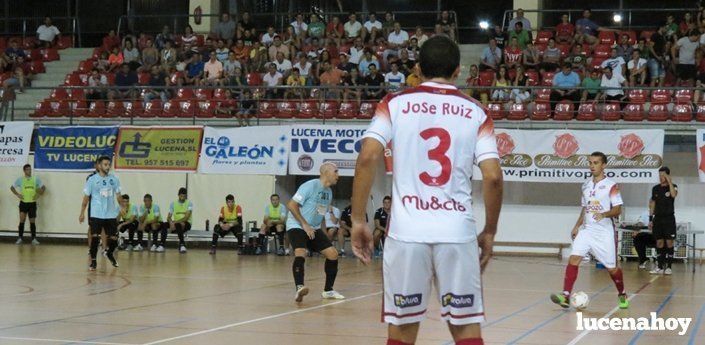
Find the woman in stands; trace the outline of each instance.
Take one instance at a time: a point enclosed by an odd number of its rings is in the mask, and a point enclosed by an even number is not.
[[[530,90],[526,88],[528,85],[528,78],[525,73],[524,69],[520,64],[516,69],[516,76],[513,84],[515,87],[511,92],[510,98],[510,102],[512,101],[516,103],[528,103],[531,99],[531,95]]]
[[[112,52],[108,57],[109,67],[107,71],[108,72],[112,72],[119,68],[122,64],[124,60],[123,54],[122,53],[119,48],[120,47],[115,46],[117,47],[113,47]]]
[[[177,52],[173,45],[173,41],[167,39],[164,43],[164,47],[160,54],[160,63],[162,64],[162,68],[166,71],[171,67],[175,66],[177,61]]]
[[[193,34],[193,28],[189,25],[187,25],[184,30],[184,34],[181,39],[182,43],[185,48],[190,50],[191,48],[197,44],[197,36]]]
[[[494,101],[501,101],[503,102],[509,100],[510,93],[509,89],[502,87],[506,87],[510,86],[509,79],[507,73],[507,68],[505,65],[501,65],[496,75],[493,86],[493,87],[497,88],[492,91],[491,99]]]
[[[135,47],[133,42],[130,40],[125,40],[124,47],[122,52],[124,61],[126,63],[130,66],[130,70],[135,71],[141,66],[140,59],[140,54],[139,50]]]

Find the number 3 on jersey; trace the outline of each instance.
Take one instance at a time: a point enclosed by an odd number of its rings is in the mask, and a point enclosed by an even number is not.
[[[446,184],[450,180],[452,167],[452,163],[450,159],[446,154],[450,147],[451,143],[451,137],[448,131],[442,128],[430,128],[421,132],[420,135],[424,140],[428,140],[432,138],[439,138],[439,145],[427,152],[428,159],[439,163],[441,167],[440,175],[436,176],[431,176],[428,172],[424,172],[419,175],[421,182],[429,186],[441,186]]]

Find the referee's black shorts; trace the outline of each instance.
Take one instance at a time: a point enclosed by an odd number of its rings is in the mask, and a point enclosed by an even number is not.
[[[100,235],[104,229],[107,236],[117,236],[117,219],[113,218],[111,219],[89,218],[89,225],[92,235]]]
[[[310,239],[307,234],[303,229],[299,228],[293,228],[287,232],[289,237],[290,242],[293,249],[302,248],[308,249],[312,251],[320,252],[332,246],[332,244],[327,235],[320,229],[316,229],[314,239]]]
[[[32,219],[36,218],[37,214],[37,206],[36,202],[27,203],[20,201],[19,206],[19,212],[27,214],[30,219]]]
[[[674,214],[669,216],[654,216],[653,221],[653,235],[656,240],[675,240],[676,236],[676,220]]]

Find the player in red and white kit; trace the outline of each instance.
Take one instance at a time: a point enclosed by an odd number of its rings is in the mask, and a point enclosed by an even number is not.
[[[366,205],[379,161],[384,155],[384,149],[390,144],[393,154],[393,197],[383,261],[384,287],[383,320],[389,324],[387,345],[414,344],[430,299],[435,298],[441,302],[441,318],[446,321],[456,344],[469,345],[483,344],[479,325],[484,319],[481,273],[491,256],[502,201],[502,174],[499,162],[493,124],[480,105],[457,89],[453,84],[459,73],[459,48],[448,38],[437,36],[425,42],[419,54],[419,67],[424,81],[420,86],[387,96],[377,105],[375,117],[365,135],[355,171],[352,205],[352,243],[355,254],[365,263],[369,262],[373,247],[372,234],[365,220]],[[472,209],[471,180],[474,164],[478,164],[483,175],[483,190],[486,222],[483,232],[478,235]],[[436,287],[439,295],[431,296],[432,282]]]
[[[582,260],[589,252],[606,267],[618,290],[619,307],[626,310],[629,306],[629,301],[625,292],[622,269],[617,266],[617,236],[614,219],[620,215],[623,203],[618,185],[604,174],[607,158],[603,152],[593,152],[589,158],[589,165],[593,178],[582,185],[582,207],[580,215],[571,233],[573,239],[572,252],[565,272],[563,292],[551,295],[551,300],[565,309],[569,307],[569,298],[578,274],[579,265]]]

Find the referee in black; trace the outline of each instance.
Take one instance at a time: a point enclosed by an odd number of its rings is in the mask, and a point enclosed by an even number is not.
[[[652,195],[649,204],[649,227],[652,231],[656,242],[658,266],[649,273],[654,274],[664,274],[668,275],[672,274],[671,266],[674,253],[674,241],[676,237],[676,222],[674,212],[674,202],[678,192],[677,185],[673,183],[670,174],[670,169],[664,166],[659,169],[660,183],[652,188]]]

